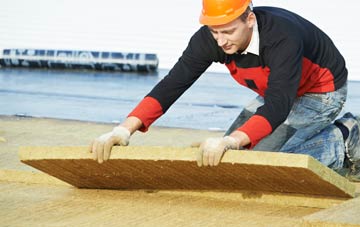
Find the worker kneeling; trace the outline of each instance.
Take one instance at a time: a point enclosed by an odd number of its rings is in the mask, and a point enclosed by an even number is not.
[[[205,71],[214,62],[222,63],[228,68],[231,75],[239,84],[256,92],[258,96],[247,105],[222,138],[209,138],[201,143],[197,160],[199,166],[217,166],[227,149],[245,149],[276,151],[311,155],[325,165],[335,170],[346,168],[350,170],[345,174],[352,180],[360,180],[360,148],[359,135],[360,119],[348,113],[336,120],[346,102],[348,74],[343,57],[328,36],[316,26],[300,16],[284,9],[272,7],[253,7],[250,0],[203,0],[203,7],[200,17],[200,23],[204,25],[192,36],[187,47],[168,75],[161,80],[130,113],[124,122],[112,131],[101,136],[93,141],[90,149],[99,164],[109,159],[112,145],[128,145],[130,137],[136,130],[145,132],[153,122],[165,113],[170,107]]]

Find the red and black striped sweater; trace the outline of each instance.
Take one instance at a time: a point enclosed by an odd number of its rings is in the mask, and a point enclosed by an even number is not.
[[[293,105],[295,98],[309,92],[319,93],[330,92],[336,90],[345,84],[347,79],[347,71],[344,59],[329,37],[315,25],[296,14],[283,9],[271,7],[254,7],[254,11],[257,20],[259,33],[259,56],[249,53],[244,55],[240,54],[226,55],[215,41],[207,26],[201,27],[192,37],[187,47],[178,61],[169,72],[138,105],[129,115],[138,117],[143,123],[142,131],[146,131],[153,122],[167,111],[172,104],[192,85],[213,62],[219,62],[226,65],[234,79],[240,84],[251,89],[260,95],[264,97],[264,105],[258,108],[255,114],[238,129],[246,133],[250,139],[252,147],[258,143],[261,139],[268,135],[286,119]]]

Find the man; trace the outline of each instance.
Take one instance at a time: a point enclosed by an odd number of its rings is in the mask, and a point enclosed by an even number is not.
[[[260,95],[246,107],[222,138],[209,138],[201,144],[197,161],[199,166],[217,166],[226,150],[245,148],[257,150],[266,150],[307,154],[314,157],[324,164],[335,170],[339,170],[345,167],[352,167],[346,175],[353,180],[360,179],[359,169],[360,165],[359,119],[349,113],[332,123],[341,110],[346,100],[347,88],[347,70],[343,58],[329,37],[313,24],[301,17],[284,9],[269,7],[252,7],[251,0],[203,0],[203,8],[199,21],[204,25],[194,34],[180,59],[170,71],[137,106],[120,126],[94,140],[90,149],[94,154],[94,159],[101,163],[108,160],[113,145],[128,145],[131,134],[138,130],[145,132],[154,121],[166,112],[171,105],[190,87],[213,62],[225,64],[233,78],[240,84],[256,92]]]

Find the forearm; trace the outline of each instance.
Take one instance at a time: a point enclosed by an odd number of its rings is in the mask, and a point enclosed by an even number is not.
[[[133,116],[129,116],[131,117],[126,118],[123,123],[119,124],[124,127],[130,131],[130,134],[132,134],[137,130],[142,127],[143,123],[142,122],[139,118]]]
[[[243,147],[247,145],[251,142],[250,139],[247,134],[241,131],[237,130],[236,130],[229,135],[230,136],[234,138],[238,141],[239,145],[239,148]]]

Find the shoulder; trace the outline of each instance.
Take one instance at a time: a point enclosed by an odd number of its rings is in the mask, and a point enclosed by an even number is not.
[[[298,15],[294,13],[284,9],[272,7],[255,7],[254,12],[256,16],[259,30],[260,43],[261,47],[260,49],[269,47],[274,48],[278,47],[289,48],[293,48],[297,49],[303,45],[304,33],[303,31],[309,27],[308,23],[305,19]],[[279,45],[281,44],[287,44],[285,45]]]
[[[319,33],[320,29],[315,25],[305,18],[301,16],[294,12],[289,11],[285,9],[273,7],[255,7],[254,12],[256,16],[259,28],[259,32],[268,35],[275,35],[279,36],[284,35],[295,39],[298,38],[303,39],[307,36],[315,33]]]
[[[309,26],[309,22],[305,19],[295,13],[281,8],[271,7],[257,7],[253,9],[256,16],[260,32],[272,33],[276,32],[282,34],[286,33],[287,34],[295,33],[299,32],[305,26]]]

